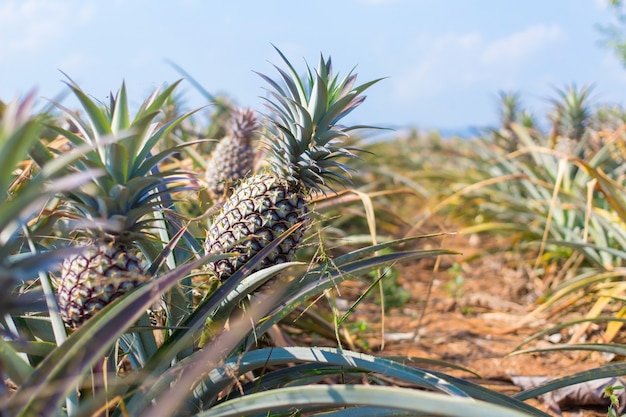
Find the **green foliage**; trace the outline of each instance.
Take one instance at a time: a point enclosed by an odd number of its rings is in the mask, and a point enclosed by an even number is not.
[[[617,410],[620,405],[619,399],[616,392],[624,389],[624,386],[618,386],[608,385],[604,390],[603,396],[609,398],[610,402],[610,405],[607,412],[608,417],[617,417]]]
[[[595,108],[588,100],[591,87],[558,89],[554,103],[554,129],[548,134],[540,132],[517,93],[501,93],[501,125],[472,140],[448,139],[416,132],[383,143],[374,142],[358,147],[377,156],[351,160],[356,171],[351,189],[317,199],[317,220],[295,262],[279,264],[252,273],[268,254],[298,230],[299,224],[284,232],[223,283],[207,282],[205,265],[230,255],[203,254],[199,248],[206,232],[205,204],[190,200],[187,188],[174,187],[158,191],[163,203],[150,206],[157,219],[166,219],[153,235],[153,278],[107,306],[72,333],[59,324],[49,275],[62,255],[58,242],[70,238],[71,230],[53,229],[41,213],[59,217],[59,195],[77,195],[87,181],[98,186],[111,201],[94,205],[103,211],[125,200],[112,193],[118,183],[155,173],[146,163],[158,168],[160,178],[189,169],[204,172],[196,136],[219,127],[219,119],[230,106],[224,105],[206,130],[192,119],[193,111],[181,114],[180,97],[170,94],[178,83],[150,96],[134,119],[129,115],[125,84],[104,108],[70,82],[69,87],[85,107],[86,119],[74,115],[75,133],[45,115],[30,117],[29,98],[5,106],[0,127],[0,165],[12,168],[0,171],[0,185],[5,197],[0,202],[0,297],[0,377],[15,390],[0,400],[0,410],[14,416],[46,415],[73,416],[104,414],[113,416],[388,415],[547,416],[524,401],[577,382],[624,374],[624,364],[619,363],[568,376],[510,396],[441,372],[428,371],[406,357],[394,360],[361,353],[354,344],[343,350],[343,330],[358,334],[372,330],[368,322],[349,319],[364,301],[379,300],[381,311],[407,304],[410,294],[402,288],[401,263],[453,255],[457,252],[426,245],[428,238],[446,236],[441,230],[459,226],[464,232],[508,238],[509,245],[498,247],[545,282],[546,293],[528,319],[564,305],[586,312],[584,319],[559,323],[527,339],[515,354],[578,349],[624,355],[626,348],[620,344],[569,343],[544,349],[520,349],[546,335],[574,326],[582,333],[587,322],[604,324],[606,341],[613,339],[626,320],[624,273],[626,258],[626,216],[623,113],[619,108]],[[369,285],[345,312],[334,311],[326,323],[317,312],[316,300],[331,299],[352,279]],[[280,346],[278,340],[289,333],[283,329],[298,329],[309,340],[334,340],[336,347]],[[450,266],[445,290],[453,297],[463,297],[466,281],[460,260]],[[69,153],[57,152],[41,131],[44,117],[53,130],[68,137],[76,149]],[[29,305],[15,294],[28,288],[41,302]],[[606,387],[613,413],[618,387]],[[312,95],[306,86],[290,85],[291,93]],[[95,168],[79,175],[70,171],[78,166]],[[165,312],[164,320],[155,325],[159,305]],[[205,91],[209,103],[218,100]]]
[[[384,302],[379,299],[378,303],[384,303],[385,308],[401,308],[408,302],[411,296],[411,293],[402,287],[398,280],[399,276],[397,269],[391,268],[387,268],[382,271],[376,271],[369,274],[372,280],[376,282],[380,281],[381,289],[380,296],[384,298]]]
[[[41,296],[34,291],[27,291],[28,283],[42,273],[54,267],[70,251],[45,251],[31,233],[56,193],[71,190],[99,174],[95,170],[79,173],[65,173],[65,165],[80,157],[80,152],[68,153],[58,160],[42,165],[38,171],[32,162],[26,161],[29,153],[38,140],[46,115],[34,115],[31,110],[35,100],[33,92],[22,99],[11,101],[4,107],[0,125],[0,175],[1,194],[0,199],[0,316],[15,310],[20,311]]]
[[[557,98],[552,100],[553,107],[553,111],[550,117],[554,124],[554,134],[578,142],[582,141],[591,119],[592,113],[590,103],[590,95],[593,89],[593,86],[586,86],[580,89],[574,84],[563,89],[556,89]]]
[[[465,280],[462,273],[461,266],[459,263],[454,263],[449,269],[450,274],[452,277],[452,279],[446,283],[445,287],[446,291],[452,298],[457,299],[465,295],[465,291],[464,286]]]
[[[204,265],[229,255],[193,254],[203,235],[190,235],[189,230],[203,233],[203,217],[191,218],[177,213],[173,207],[185,204],[173,196],[188,191],[180,187],[165,187],[155,191],[163,204],[149,204],[151,210],[169,220],[159,234],[160,251],[152,256],[154,266],[164,263],[167,267],[150,269],[154,277],[113,301],[72,332],[60,323],[49,276],[42,274],[31,286],[40,290],[48,302],[36,309],[32,306],[2,311],[0,358],[3,387],[9,380],[15,391],[0,400],[1,412],[17,416],[45,415],[74,416],[103,414],[116,416],[247,415],[261,411],[286,412],[332,411],[347,405],[366,413],[376,407],[390,413],[425,413],[437,410],[445,415],[491,415],[506,416],[543,415],[527,405],[471,384],[458,387],[459,381],[389,360],[338,349],[262,347],[268,333],[294,312],[348,280],[388,275],[387,296],[401,304],[405,296],[399,289],[395,267],[399,263],[454,253],[444,249],[412,249],[418,238],[377,240],[375,206],[368,192],[352,190],[363,204],[370,242],[363,241],[336,254],[301,263],[283,263],[251,273],[267,255],[299,228],[296,224],[254,256],[228,280],[216,287],[203,281]],[[97,196],[88,202],[95,215],[106,217],[117,204],[125,205],[133,197],[115,194],[118,187],[156,174],[165,179],[168,172],[179,173],[174,157],[183,146],[165,146],[153,152],[157,144],[168,144],[177,127],[190,113],[178,116],[170,93],[177,84],[172,84],[163,95],[156,93],[146,101],[135,118],[129,116],[124,84],[107,108],[97,104],[73,83],[68,85],[81,102],[87,117],[70,116],[78,133],[51,122],[50,127],[70,140],[76,153],[57,152],[39,133],[40,123],[20,110],[16,119],[3,118],[3,127],[16,120],[20,122],[4,130],[8,145],[0,153],[0,159],[17,170],[3,171],[0,183],[7,191],[6,210],[1,212],[3,267],[12,272],[12,279],[4,282],[11,291],[24,280],[36,278],[41,265],[28,258],[28,271],[20,261],[28,242],[32,252],[50,253],[45,261],[64,255],[55,248],[59,240],[71,237],[72,229],[54,229],[55,235],[40,239],[28,232],[40,225],[39,211],[47,208],[53,217],[59,215],[58,198]],[[156,304],[164,306],[165,322],[157,328],[150,320]],[[382,382],[383,376],[409,385],[400,389]],[[30,166],[37,175],[22,179],[22,166]],[[286,284],[268,285],[279,273],[288,279]],[[198,294],[193,300],[177,295],[180,289]],[[156,183],[151,182],[140,189],[149,195]],[[92,185],[79,192],[72,188],[89,181]],[[317,385],[330,377],[340,385]],[[257,289],[265,285],[275,291],[259,294]],[[3,114],[13,114],[11,103]],[[35,163],[26,156],[29,150]],[[361,383],[364,376],[370,385]]]

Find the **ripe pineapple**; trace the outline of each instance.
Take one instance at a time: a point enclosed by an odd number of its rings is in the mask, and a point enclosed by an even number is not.
[[[338,158],[354,158],[353,149],[342,147],[342,139],[349,137],[349,132],[366,126],[341,126],[336,123],[364,101],[365,97],[360,94],[379,80],[356,86],[356,74],[351,73],[341,80],[333,73],[330,57],[326,62],[321,55],[318,67],[314,72],[307,64],[306,77],[301,78],[286,57],[278,51],[287,66],[287,71],[276,67],[280,74],[284,85],[264,75],[258,74],[271,85],[267,107],[270,111],[268,118],[268,130],[262,142],[268,153],[269,168],[264,172],[247,178],[240,182],[212,221],[205,244],[207,252],[213,254],[234,253],[238,256],[217,261],[208,265],[210,270],[221,280],[227,279],[253,256],[291,227],[303,221],[304,226],[297,229],[272,253],[265,258],[256,269],[292,260],[296,250],[302,241],[311,213],[308,200],[312,193],[332,191],[331,182],[349,183],[348,166],[338,162]]]
[[[205,175],[208,191],[213,201],[220,201],[227,196],[232,185],[252,172],[254,166],[256,150],[252,143],[258,125],[256,116],[253,110],[236,108],[232,114],[228,135],[219,142],[212,153]]]
[[[154,218],[153,213],[171,203],[171,191],[185,189],[186,174],[174,169],[167,171],[158,170],[160,162],[172,155],[177,149],[156,150],[155,146],[177,124],[184,119],[186,114],[160,127],[157,118],[162,107],[178,83],[174,83],[162,92],[156,91],[143,103],[134,119],[130,119],[125,84],[121,86],[116,96],[112,96],[110,106],[103,109],[74,84],[69,84],[72,91],[80,101],[87,116],[87,121],[82,120],[71,112],[64,109],[78,133],[56,127],[56,131],[77,146],[89,146],[92,150],[68,168],[74,170],[99,169],[103,173],[79,191],[64,193],[64,206],[72,235],[76,236],[75,245],[83,250],[65,260],[58,282],[58,302],[62,318],[71,327],[77,327],[106,305],[150,278],[147,272],[148,262],[143,252],[154,254],[162,249],[152,234]]]
[[[85,248],[82,252],[64,260],[58,291],[58,302],[63,320],[71,327],[77,327],[109,303],[146,281],[148,277],[144,271],[147,266],[143,254],[137,247],[127,246],[123,239],[109,238],[93,238],[82,240],[79,244]]]

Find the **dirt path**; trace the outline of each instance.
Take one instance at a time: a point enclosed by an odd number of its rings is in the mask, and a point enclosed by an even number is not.
[[[379,302],[361,303],[351,321],[360,324],[358,342],[376,354],[393,355],[406,355],[416,358],[437,359],[468,368],[482,377],[477,377],[465,371],[446,368],[437,369],[510,395],[522,389],[513,383],[513,378],[521,376],[554,378],[589,369],[607,363],[600,353],[576,352],[510,355],[526,338],[548,325],[540,319],[530,321],[515,331],[511,331],[528,316],[528,308],[536,297],[529,279],[524,273],[509,267],[504,255],[494,255],[455,265],[455,263],[469,258],[473,249],[461,236],[447,243],[445,247],[465,252],[461,258],[446,257],[438,264],[432,259],[423,260],[415,264],[397,266],[396,288],[386,288],[387,293],[399,292],[409,300],[397,308],[388,309],[383,318]],[[606,406],[592,409],[576,407],[572,410],[563,412],[562,416],[579,417],[606,416]],[[365,283],[349,282],[342,290],[342,296],[349,302],[357,298],[367,288]],[[529,403],[555,415],[559,414],[548,409],[544,402],[530,399]],[[540,340],[527,346],[532,347],[550,343],[550,340]],[[558,341],[559,335],[552,335],[552,341]],[[384,325],[384,344],[381,336]]]

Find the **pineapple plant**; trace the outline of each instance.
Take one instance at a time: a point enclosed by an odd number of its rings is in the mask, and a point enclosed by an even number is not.
[[[209,194],[213,201],[217,202],[223,200],[228,194],[234,183],[250,174],[254,167],[256,150],[253,142],[258,126],[257,118],[255,112],[249,108],[235,108],[232,113],[228,133],[216,146],[207,165],[205,177]]]
[[[32,92],[22,98],[13,100],[5,104],[0,101],[0,164],[3,168],[0,172],[0,190],[3,194],[0,200],[0,317],[31,305],[36,298],[31,280],[35,279],[38,273],[55,268],[68,253],[60,248],[35,253],[37,246],[32,231],[50,199],[56,192],[74,187],[86,181],[86,177],[78,174],[59,175],[59,167],[46,166],[39,170],[35,169],[28,159],[28,153],[39,140],[42,133],[46,114],[32,114],[36,94]]]
[[[160,211],[173,202],[171,192],[188,189],[188,175],[175,168],[161,171],[160,164],[180,149],[175,147],[157,151],[156,146],[189,112],[160,126],[158,118],[164,105],[178,83],[173,84],[162,91],[158,89],[145,100],[134,119],[130,118],[125,83],[111,99],[109,106],[100,106],[72,82],[68,85],[83,107],[87,120],[83,120],[74,113],[60,105],[73,126],[72,130],[51,126],[74,146],[90,148],[84,157],[72,163],[69,169],[77,171],[98,169],[102,174],[81,189],[63,194],[64,227],[70,232],[74,245],[80,249],[77,253],[65,259],[57,282],[58,304],[62,318],[69,327],[76,328],[109,303],[151,278],[148,268],[162,247],[155,237],[155,222],[161,218],[152,214],[156,211]]]
[[[312,210],[308,202],[313,195],[333,191],[334,184],[350,184],[350,168],[338,159],[356,157],[355,148],[342,146],[352,131],[367,126],[342,126],[337,123],[365,100],[363,92],[379,79],[355,87],[357,75],[351,72],[341,80],[333,71],[331,59],[320,55],[318,67],[313,71],[307,63],[305,75],[301,76],[281,51],[276,49],[286,65],[286,71],[276,66],[282,81],[276,81],[265,75],[258,73],[269,85],[267,103],[267,129],[262,136],[262,145],[267,153],[267,169],[240,181],[212,220],[205,243],[206,252],[213,254],[231,253],[235,256],[209,263],[208,270],[221,281],[227,279],[253,256],[289,229],[300,224],[280,245],[255,266],[255,270],[292,260],[310,222]]]

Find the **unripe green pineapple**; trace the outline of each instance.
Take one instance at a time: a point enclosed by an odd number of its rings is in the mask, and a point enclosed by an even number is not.
[[[302,226],[294,232],[259,264],[256,269],[292,260],[310,221],[311,209],[308,202],[311,194],[333,189],[330,183],[350,183],[349,167],[337,161],[338,158],[354,158],[355,149],[342,146],[343,140],[349,137],[349,132],[365,126],[341,126],[336,124],[366,98],[360,94],[378,80],[355,87],[356,74],[349,74],[342,80],[333,74],[330,57],[326,62],[321,55],[317,70],[313,71],[307,66],[306,77],[301,78],[286,57],[278,51],[287,66],[286,71],[278,68],[282,81],[277,82],[262,74],[258,74],[270,84],[270,97],[267,101],[268,115],[268,129],[263,140],[269,164],[266,171],[240,181],[211,223],[205,244],[207,252],[213,254],[234,253],[238,256],[217,261],[209,264],[209,269],[221,280],[227,279],[249,259],[291,227],[302,222]]]
[[[156,91],[143,103],[134,119],[130,119],[125,84],[121,87],[108,108],[102,108],[74,84],[68,85],[83,105],[87,120],[83,120],[71,112],[65,111],[78,133],[56,127],[57,132],[79,147],[88,145],[93,149],[69,166],[68,170],[81,171],[97,169],[101,174],[81,190],[63,193],[63,211],[70,230],[80,251],[64,261],[57,287],[59,308],[63,319],[71,327],[77,327],[109,303],[151,278],[147,271],[149,264],[143,253],[149,248],[151,253],[161,250],[163,245],[156,241],[153,223],[158,219],[153,213],[173,202],[171,192],[188,189],[189,177],[178,169],[162,171],[159,164],[176,152],[176,148],[158,151],[155,147],[187,114],[162,125],[157,120],[162,107],[178,83],[174,83],[162,92]]]
[[[232,114],[228,133],[216,146],[208,162],[205,176],[207,184],[207,189],[213,201],[220,201],[228,196],[230,189],[234,183],[251,174],[254,167],[256,150],[252,142],[258,126],[257,118],[253,110],[236,108]]]

